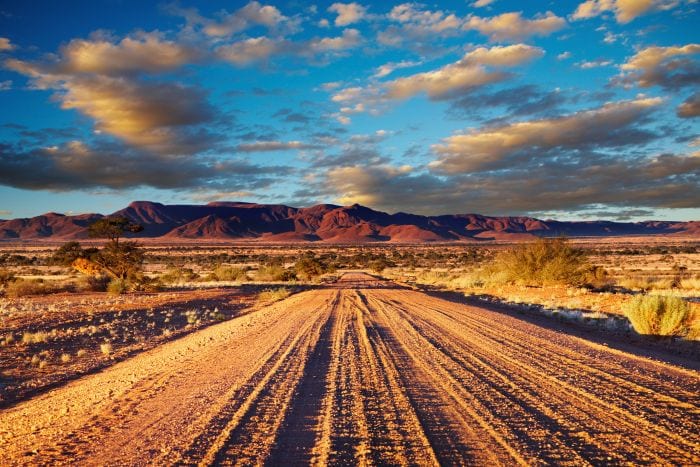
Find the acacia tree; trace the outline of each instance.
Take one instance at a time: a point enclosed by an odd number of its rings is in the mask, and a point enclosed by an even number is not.
[[[121,216],[117,217],[107,217],[99,219],[88,227],[88,235],[92,238],[106,238],[118,246],[120,237],[126,233],[137,233],[142,231],[144,227],[139,224],[131,222],[128,218]]]
[[[89,226],[88,231],[90,237],[97,238],[107,238],[109,242],[96,254],[91,259],[102,268],[104,272],[115,279],[126,279],[140,271],[144,258],[144,252],[137,242],[129,241],[120,242],[120,238],[126,233],[135,233],[143,230],[142,226],[132,222],[127,217],[107,217],[99,220]]]

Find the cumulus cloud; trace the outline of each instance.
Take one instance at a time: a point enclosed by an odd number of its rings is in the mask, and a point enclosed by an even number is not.
[[[329,12],[333,12],[337,14],[334,24],[337,26],[344,26],[359,22],[363,19],[366,13],[366,7],[354,2],[352,3],[333,3],[328,9]]]
[[[583,61],[576,63],[576,66],[582,69],[588,69],[604,67],[612,65],[613,63],[611,60],[599,59],[597,60]]]
[[[495,2],[497,0],[478,0],[473,3],[472,2],[472,6],[478,8],[485,7]]]
[[[394,166],[386,164],[338,167],[325,172],[317,191],[323,196],[334,196],[339,203],[348,204],[356,202],[391,212],[404,211],[411,205],[411,212],[433,215],[438,214],[476,212],[495,215],[529,214],[533,212],[554,211],[577,212],[605,207],[626,209],[630,207],[663,208],[700,208],[700,186],[696,182],[700,172],[700,153],[685,155],[664,154],[651,157],[622,158],[591,153],[585,157],[569,158],[553,158],[544,165],[537,159],[499,171],[449,175],[447,176],[418,170],[408,166]]]
[[[556,118],[528,121],[470,131],[449,137],[433,148],[439,158],[430,164],[433,169],[447,173],[460,173],[496,169],[512,163],[512,159],[525,152],[525,157],[532,157],[532,153],[541,153],[554,149],[576,150],[606,147],[618,147],[643,142],[652,136],[635,126],[663,101],[658,98],[643,98],[641,99],[606,104],[599,108]]]
[[[303,45],[300,53],[305,54],[307,47],[310,52],[317,52],[336,51],[348,49],[356,47],[361,43],[362,39],[360,32],[356,29],[349,28],[344,30],[341,36],[316,39],[307,42],[305,48]]]
[[[390,62],[380,66],[375,69],[375,73],[373,75],[374,78],[382,78],[392,73],[396,70],[400,69],[414,67],[423,63],[419,61],[406,61],[394,62]]]
[[[344,30],[341,36],[320,38],[313,38],[307,41],[295,42],[285,39],[272,39],[264,36],[246,39],[218,47],[215,52],[219,58],[239,66],[244,66],[249,64],[268,61],[271,57],[284,55],[310,57],[326,53],[340,52],[358,46],[363,40],[358,30],[350,28]]]
[[[428,50],[434,48],[434,41],[442,37],[453,36],[457,34],[463,23],[462,19],[453,14],[438,10],[429,10],[416,3],[403,3],[392,8],[386,17],[389,21],[396,23],[379,32],[377,36],[379,43],[389,46],[397,46],[406,43],[411,47]]]
[[[74,40],[61,49],[59,55],[51,59],[33,62],[10,59],[5,62],[6,67],[30,77],[35,88],[56,90],[55,97],[64,109],[74,109],[95,120],[95,130],[113,135],[130,144],[155,152],[193,153],[208,147],[216,138],[200,125],[211,122],[218,116],[215,110],[208,102],[206,94],[199,88],[171,82],[159,82],[140,78],[140,74],[169,71],[196,59],[197,53],[152,33],[143,33],[114,43],[100,37],[93,40]]]
[[[518,87],[504,89],[491,93],[471,93],[451,102],[449,113],[459,117],[479,118],[479,113],[484,112],[488,113],[491,108],[504,108],[498,115],[518,116],[540,114],[549,112],[566,103],[567,99],[561,91],[556,90],[544,92],[534,85],[523,85]]]
[[[239,152],[267,152],[276,151],[293,150],[314,149],[318,149],[319,146],[311,144],[303,143],[299,141],[291,141],[287,142],[277,141],[256,141],[258,142],[240,144],[234,149]]]
[[[404,177],[412,172],[412,167],[408,166],[396,167],[389,165],[380,165],[376,166],[349,166],[332,168],[326,173],[325,184],[326,188],[335,193],[337,202],[347,205],[357,203],[370,206],[383,206],[386,195],[395,192],[396,182],[400,184]],[[403,195],[410,197],[410,192]]]
[[[4,37],[0,37],[0,52],[9,51],[14,50],[16,47],[11,43],[10,39]]]
[[[677,89],[685,86],[696,85],[700,80],[700,63],[691,57],[700,53],[700,44],[693,43],[682,46],[660,47],[654,46],[643,49],[638,52],[620,67],[623,73],[613,81],[625,85],[635,84],[641,87],[649,87],[657,85],[669,89]]]
[[[696,117],[700,116],[700,92],[696,92],[696,93],[692,95],[681,104],[677,107],[677,115],[682,118],[689,118]]]
[[[503,80],[507,75],[502,72],[490,70],[486,67],[512,67],[540,57],[544,54],[542,49],[522,44],[488,48],[480,47],[469,52],[459,61],[430,72],[419,73],[406,77],[396,79],[386,83],[386,97],[392,99],[404,99],[424,91],[432,99],[444,99],[483,85]]]
[[[364,87],[357,86],[341,89],[332,96],[332,101],[342,105],[338,114],[333,115],[342,123],[349,123],[348,115],[356,113],[367,112],[375,114],[390,101],[406,99],[424,92],[431,100],[441,100],[457,97],[485,85],[501,81],[507,78],[509,74],[499,69],[516,66],[543,56],[544,51],[539,48],[523,44],[516,44],[507,46],[495,46],[490,48],[480,47],[468,52],[458,61],[429,72],[423,72]]]
[[[606,12],[613,12],[618,23],[627,23],[640,16],[652,11],[663,10],[667,10],[675,7],[682,2],[678,0],[587,0],[580,4],[572,15],[572,19],[576,20],[592,18],[600,15]]]
[[[156,83],[123,76],[110,76],[73,71],[70,75],[65,72],[61,62],[48,66],[13,60],[7,62],[9,68],[31,76],[38,87],[57,90],[56,97],[64,109],[75,109],[95,120],[95,129],[114,135],[129,143],[159,152],[196,152],[211,142],[211,136],[204,130],[193,131],[187,128],[209,122],[215,118],[215,111],[208,103],[204,92],[197,88],[185,86],[175,83]],[[71,69],[74,62],[67,60]],[[118,69],[118,65],[109,69]]]
[[[46,189],[60,191],[101,187],[120,189],[147,186],[164,189],[179,188],[201,188],[206,187],[221,188],[234,183],[243,188],[253,188],[269,185],[273,179],[290,173],[293,169],[283,166],[258,166],[242,159],[221,161],[210,158],[199,158],[156,155],[119,144],[102,143],[91,146],[80,141],[71,141],[61,145],[24,151],[19,151],[8,145],[0,145],[0,184],[23,189]]]
[[[462,27],[467,30],[475,30],[487,36],[493,41],[521,41],[533,36],[546,36],[563,28],[567,25],[566,20],[549,11],[542,15],[538,16],[533,19],[523,19],[520,12],[511,12],[488,18],[483,18],[476,16],[470,16]]]
[[[139,33],[125,38],[117,42],[112,42],[104,38],[96,38],[92,40],[76,39],[69,42],[66,46],[62,47],[60,52],[61,56],[60,60],[54,64],[44,64],[43,71],[56,74],[92,73],[108,75],[119,75],[161,72],[176,69],[186,64],[194,62],[202,58],[202,51],[198,48],[177,43],[173,41],[164,39],[160,33]]]
[[[263,36],[264,37],[251,38],[243,40],[217,48],[216,52],[219,57],[224,60],[237,65],[245,65],[256,62],[264,61],[270,58],[272,55],[280,53],[285,47],[285,42],[281,41],[277,41]]]
[[[219,21],[200,19],[199,22],[203,23],[203,30],[207,35],[215,37],[225,37],[245,30],[251,27],[258,25],[273,29],[282,23],[290,20],[280,12],[275,6],[267,5],[263,5],[256,1],[253,1],[233,13],[224,12]]]

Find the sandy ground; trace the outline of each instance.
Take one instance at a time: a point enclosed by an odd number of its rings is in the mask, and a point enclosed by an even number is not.
[[[345,274],[337,284],[298,294],[265,308],[177,339],[0,412],[0,451],[6,464],[158,465],[187,464],[477,465],[698,464],[700,460],[700,373],[612,349],[481,308],[447,301],[360,274]]]

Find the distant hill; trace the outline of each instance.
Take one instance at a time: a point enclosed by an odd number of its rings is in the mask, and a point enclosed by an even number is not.
[[[253,240],[267,242],[301,242],[318,241],[335,243],[390,242],[408,243],[495,240],[522,240],[545,236],[594,237],[656,235],[692,236],[700,238],[700,221],[680,222],[646,221],[632,223],[601,221],[572,222],[546,221],[528,217],[492,217],[475,214],[461,214],[434,216],[424,216],[406,213],[390,214],[359,205],[345,206],[322,204],[306,208],[238,202],[215,202],[204,205],[168,205],[146,201],[138,201],[110,215],[124,216],[144,226],[144,230],[135,236],[149,238],[207,240]],[[0,240],[63,240],[87,238],[87,225],[104,216],[100,214],[86,214],[71,216],[54,213],[49,213],[32,218],[0,220]]]

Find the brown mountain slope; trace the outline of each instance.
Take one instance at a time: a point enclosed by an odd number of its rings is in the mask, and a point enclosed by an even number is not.
[[[145,201],[137,201],[111,215],[126,216],[144,226],[144,231],[135,236],[142,237],[172,239],[225,239],[270,242],[292,242],[319,241],[336,243],[477,241],[490,240],[521,240],[544,236],[614,236],[667,235],[700,237],[700,221],[682,222],[653,221],[630,223],[603,221],[565,222],[524,217],[494,217],[472,214],[424,216],[407,213],[390,214],[358,205],[346,206],[322,204],[306,208],[238,202],[216,202],[205,205],[168,205]],[[66,215],[50,213],[32,218],[0,220],[0,240],[58,240],[87,238],[87,226],[103,216],[99,214]]]

